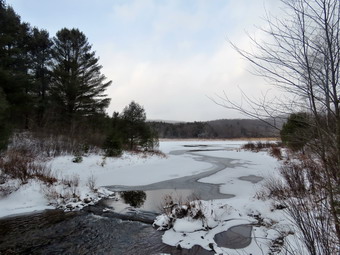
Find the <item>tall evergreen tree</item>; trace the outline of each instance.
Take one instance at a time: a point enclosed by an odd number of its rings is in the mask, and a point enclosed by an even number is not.
[[[10,129],[7,122],[7,111],[8,105],[3,92],[1,88],[0,89],[0,151],[6,148],[7,143],[9,135],[10,135]]]
[[[101,113],[109,105],[110,100],[104,92],[111,83],[111,81],[105,82],[106,78],[100,71],[102,67],[98,62],[98,58],[95,57],[95,52],[91,51],[91,47],[85,35],[77,29],[70,29],[64,28],[57,32],[56,37],[53,38],[54,44],[52,53],[54,58],[53,75],[53,79],[51,85],[51,97],[58,115],[63,117],[63,120],[69,123],[73,122],[77,116],[88,116],[97,113]]]
[[[9,106],[10,116],[10,120],[15,123],[16,123],[17,127],[27,127],[29,115],[31,111],[31,95],[30,97],[31,86],[30,77],[28,73],[29,60],[28,55],[28,45],[30,37],[30,27],[28,23],[22,23],[19,16],[14,11],[11,7],[5,5],[5,1],[0,1],[0,84]]]
[[[46,110],[48,106],[48,102],[47,97],[49,86],[51,79],[51,74],[50,67],[52,63],[52,47],[53,43],[49,37],[49,33],[45,30],[40,30],[34,27],[31,33],[31,38],[29,46],[30,60],[30,72],[33,77],[33,82],[34,86],[33,91],[35,102],[36,118],[38,126],[42,126],[44,121]]]
[[[123,123],[123,130],[122,132],[125,144],[127,144],[130,150],[135,149],[138,147],[141,147],[145,149],[152,149],[157,146],[158,140],[155,134],[151,128],[146,122],[146,114],[144,108],[136,102],[132,101],[129,105],[125,107],[121,115],[121,119]]]

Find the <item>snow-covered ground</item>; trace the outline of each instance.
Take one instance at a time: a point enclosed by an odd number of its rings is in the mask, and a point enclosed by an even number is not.
[[[41,188],[41,183],[35,180],[30,180],[27,184],[23,185],[16,191],[7,196],[0,199],[0,218],[5,216],[18,214],[27,213],[35,211],[40,211],[46,209],[52,209],[55,207],[47,205],[50,204],[48,200],[44,195]],[[11,183],[11,185],[16,186],[20,186],[19,182]]]
[[[148,156],[141,154],[124,153],[121,158],[109,158],[103,159],[103,157],[98,155],[93,155],[86,157],[84,157],[82,162],[78,164],[72,163],[73,156],[69,156],[57,157],[51,161],[51,165],[54,171],[70,176],[79,175],[82,183],[86,183],[89,177],[94,176],[96,180],[97,185],[101,186],[120,185],[132,186],[141,185],[146,185],[165,180],[186,176],[205,171],[211,167],[209,163],[195,161],[187,155],[181,156],[168,155],[164,157],[158,155]]]
[[[79,179],[79,192],[83,197],[90,196],[91,192],[88,186],[89,180],[95,180],[97,186],[122,185],[131,186],[146,185],[162,181],[191,175],[211,170],[213,166],[209,163],[195,160],[196,157],[209,156],[233,159],[233,163],[240,163],[234,167],[225,169],[213,175],[204,178],[198,181],[213,184],[220,184],[220,193],[235,194],[233,198],[222,200],[216,200],[205,202],[205,207],[210,207],[212,229],[208,231],[198,227],[197,222],[189,218],[178,220],[174,227],[166,231],[163,237],[163,242],[172,245],[180,245],[184,248],[189,248],[196,244],[208,249],[213,244],[215,251],[230,254],[267,254],[271,242],[283,232],[289,232],[288,221],[281,211],[273,210],[274,201],[264,201],[256,199],[256,195],[264,181],[253,183],[240,177],[258,176],[266,179],[272,176],[278,176],[277,168],[280,163],[265,152],[252,152],[240,150],[240,146],[248,141],[229,141],[189,140],[175,141],[160,141],[160,150],[165,153],[166,157],[155,155],[146,157],[142,154],[125,153],[121,158],[104,158],[98,155],[87,155],[81,163],[72,163],[73,156],[62,156],[51,159],[48,163],[59,179],[75,177]],[[32,181],[20,187],[16,192],[0,200],[0,217],[15,214],[50,208],[49,201],[44,194],[41,184],[36,181]],[[229,249],[218,246],[213,239],[214,235],[236,225],[254,223],[260,218],[264,220],[262,226],[254,227],[252,232],[253,240],[249,246],[240,250]],[[199,151],[188,154],[174,153],[169,152],[193,149],[197,146],[215,151]],[[223,207],[228,209],[223,211]]]
[[[239,150],[240,144],[245,143],[241,141],[216,142],[212,143],[208,141],[202,144],[209,144],[208,149],[214,148],[217,149],[226,148],[226,150],[219,151],[200,151],[195,154],[200,155],[234,159],[233,163],[241,163],[239,166],[227,168],[217,173],[199,180],[201,182],[216,184],[220,185],[220,193],[236,195],[228,199],[222,199],[204,202],[201,206],[205,212],[205,216],[208,222],[208,227],[201,219],[193,220],[190,216],[176,221],[171,229],[166,231],[163,237],[163,242],[175,246],[179,245],[183,248],[190,248],[197,244],[210,251],[212,244],[217,254],[268,254],[270,248],[275,242],[279,238],[288,234],[291,230],[293,226],[288,222],[287,217],[282,210],[275,210],[275,201],[264,201],[257,198],[263,184],[268,178],[278,177],[278,168],[280,163],[266,152],[254,152]],[[225,231],[234,226],[242,224],[257,224],[260,218],[261,224],[253,227],[251,244],[245,248],[241,249],[231,249],[220,247],[214,240],[214,236],[218,233]],[[163,220],[167,226],[167,218],[163,215],[155,222],[158,226],[162,225]],[[256,183],[249,181],[254,177],[263,177],[263,180]],[[241,177],[250,177],[250,180],[246,180]],[[207,231],[206,227],[213,228]]]

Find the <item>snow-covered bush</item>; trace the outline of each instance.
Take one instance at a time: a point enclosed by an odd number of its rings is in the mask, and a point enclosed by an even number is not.
[[[83,161],[83,157],[80,155],[75,155],[73,159],[72,160],[73,163],[81,163]]]
[[[164,213],[156,218],[153,224],[153,226],[160,230],[168,229],[173,228],[177,232],[193,232],[199,230],[208,230],[213,228],[217,226],[219,222],[225,220],[225,216],[231,214],[233,210],[230,206],[226,205],[221,205],[219,206],[213,205],[211,201],[196,200],[184,203],[183,204],[175,203],[171,200],[171,196],[167,196],[167,203],[164,207]]]

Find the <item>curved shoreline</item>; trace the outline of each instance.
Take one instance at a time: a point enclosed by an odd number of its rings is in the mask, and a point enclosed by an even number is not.
[[[220,185],[224,183],[214,184],[199,182],[200,179],[210,176],[218,172],[227,168],[233,168],[237,166],[242,165],[241,163],[232,163],[234,159],[209,156],[204,155],[196,154],[197,150],[175,150],[177,151],[172,151],[168,154],[175,155],[180,155],[187,154],[191,155],[193,160],[200,161],[208,162],[212,165],[210,170],[197,174],[192,175],[163,181],[146,185],[133,186],[119,185],[106,186],[104,187],[112,191],[119,191],[140,190],[144,191],[148,190],[169,189],[190,189],[194,191],[194,193],[199,195],[201,199],[205,200],[222,199],[227,199],[236,196],[232,194],[224,194],[220,192]]]
[[[169,246],[162,242],[162,232],[157,231],[150,226],[154,214],[147,215],[143,213],[137,215],[118,215],[112,211],[106,211],[102,201],[94,206],[86,207],[81,212],[67,213],[55,211],[50,212],[56,216],[46,216],[46,223],[41,226],[42,229],[34,229],[34,224],[31,223],[32,216],[38,222],[42,222],[37,214],[20,218],[24,223],[26,230],[21,241],[24,243],[23,248],[31,247],[32,237],[39,237],[37,244],[41,245],[40,251],[49,251],[57,249],[65,249],[65,251],[73,251],[74,244],[68,246],[62,240],[69,238],[82,247],[88,248],[87,244],[93,249],[98,249],[102,251],[106,251],[110,249],[119,251],[128,249],[133,252],[139,251],[143,246],[143,251],[148,250],[150,254],[165,253],[177,254],[177,248],[173,246]],[[228,168],[232,168],[246,164],[232,159],[202,155],[196,150],[178,150],[170,153],[173,155],[181,155],[185,154],[189,156],[194,160],[207,162],[212,165],[204,170],[206,171],[198,174],[159,182],[148,185],[134,186],[106,186],[112,190],[137,190],[180,189],[191,189],[196,190],[202,194],[201,200],[224,199],[234,197],[234,195],[220,193],[220,186],[224,183],[216,184],[202,183],[199,180],[217,173]],[[11,242],[18,233],[24,232],[21,226],[14,227],[10,236],[4,237],[3,250],[11,248]],[[243,230],[245,239],[250,241],[251,233],[249,227],[245,230],[243,225],[238,225],[220,234],[221,239],[238,229]],[[185,254],[214,254],[214,252],[206,250],[197,244],[188,250],[183,248],[183,252],[188,252]],[[144,238],[135,238],[133,247],[129,245],[131,238],[130,232],[132,229]],[[93,241],[87,243],[83,243],[84,233],[87,240],[114,240],[103,247],[102,242]],[[13,218],[3,222],[4,225],[12,222],[16,224],[17,219]],[[44,246],[42,246],[48,242],[57,239],[62,241]],[[244,244],[238,247],[246,247],[249,243],[240,241]],[[119,243],[115,244],[118,236]],[[146,244],[150,246],[145,247]]]

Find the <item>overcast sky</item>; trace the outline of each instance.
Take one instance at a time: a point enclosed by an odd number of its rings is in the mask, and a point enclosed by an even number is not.
[[[239,87],[251,96],[258,97],[270,88],[263,80],[250,74],[250,66],[228,44],[228,39],[245,49],[250,47],[247,32],[261,39],[261,34],[255,26],[264,26],[265,11],[278,13],[277,0],[97,0],[60,0],[56,1],[36,0],[6,0],[24,20],[34,26],[48,30],[53,37],[60,28],[79,28],[87,36],[103,67],[102,71],[108,79],[113,81],[108,91],[111,102],[108,112],[111,116],[113,111],[120,111],[133,100],[144,106],[148,119],[155,119],[185,121],[201,121],[228,118],[241,118],[240,114],[218,106],[209,99],[224,92],[231,98],[238,101],[240,97]]]

